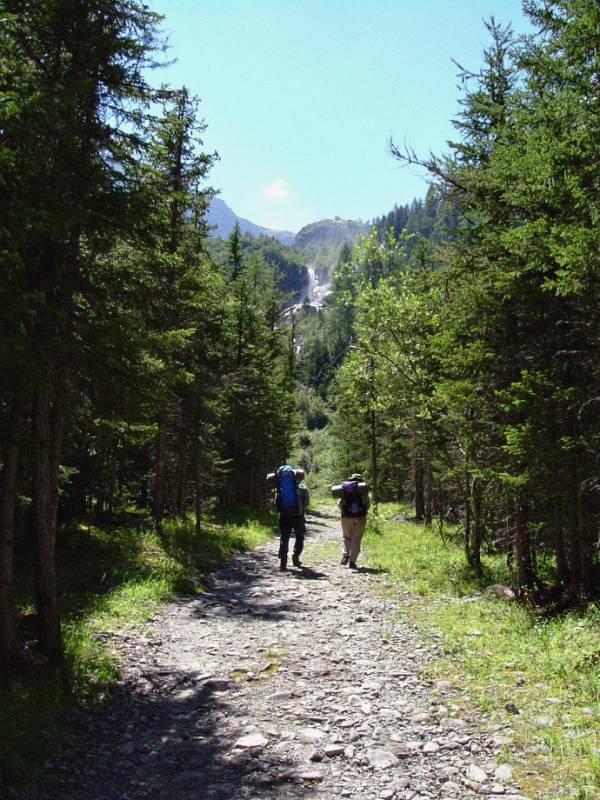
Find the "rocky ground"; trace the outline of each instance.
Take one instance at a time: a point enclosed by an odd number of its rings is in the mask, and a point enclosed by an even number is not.
[[[360,800],[455,800],[490,795],[519,800],[522,796],[511,784],[511,769],[497,760],[498,750],[509,741],[505,730],[482,736],[476,729],[477,716],[459,712],[457,689],[444,681],[433,685],[422,677],[423,667],[437,655],[398,610],[403,598],[392,600],[376,589],[386,578],[365,566],[354,572],[325,554],[321,543],[339,540],[339,522],[324,509],[310,518],[303,568],[278,573],[275,540],[254,552],[243,554],[210,578],[205,595],[177,599],[144,628],[112,638],[109,645],[120,652],[124,661],[123,680],[114,696],[94,712],[72,716],[61,756],[46,764],[42,783],[37,790],[19,795],[27,800],[137,800],[143,798],[190,800],[267,800],[271,798],[356,798]]]

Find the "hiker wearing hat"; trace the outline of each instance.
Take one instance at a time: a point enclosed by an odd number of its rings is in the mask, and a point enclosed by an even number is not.
[[[361,542],[366,528],[367,514],[370,504],[370,500],[366,485],[359,473],[355,473],[341,485],[341,495],[338,503],[341,513],[341,522],[343,538],[341,565],[348,565],[352,570],[357,568],[357,561],[361,546]]]

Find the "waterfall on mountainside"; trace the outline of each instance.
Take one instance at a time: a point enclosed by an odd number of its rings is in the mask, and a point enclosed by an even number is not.
[[[306,298],[312,306],[320,307],[324,299],[330,291],[331,277],[333,266],[323,275],[319,276],[314,267],[308,267],[309,282],[306,295]]]

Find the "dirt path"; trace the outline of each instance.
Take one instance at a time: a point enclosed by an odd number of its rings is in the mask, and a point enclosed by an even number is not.
[[[28,800],[136,800],[143,798],[190,800],[266,800],[272,798],[347,798],[393,800],[471,798],[487,794],[518,800],[518,791],[510,788],[510,770],[498,764],[494,756],[506,739],[499,730],[490,738],[481,737],[471,727],[476,718],[460,717],[453,701],[453,688],[444,683],[432,686],[421,678],[423,666],[436,655],[406,620],[393,621],[399,601],[387,600],[375,587],[386,578],[364,567],[356,573],[339,565],[338,558],[325,557],[320,543],[339,540],[339,522],[325,510],[310,518],[304,560],[308,568],[278,573],[275,540],[257,551],[237,556],[228,566],[210,578],[206,595],[178,599],[147,626],[112,640],[127,661],[122,684],[115,696],[92,714],[73,716],[61,757],[47,764],[44,782],[38,791],[20,795]]]

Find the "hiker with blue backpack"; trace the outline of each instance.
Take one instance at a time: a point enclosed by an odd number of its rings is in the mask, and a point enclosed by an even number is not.
[[[280,571],[287,571],[287,566],[290,536],[294,532],[295,538],[292,562],[295,567],[301,568],[300,556],[303,550],[305,533],[306,532],[305,511],[309,504],[309,493],[307,487],[301,480],[304,474],[301,470],[296,470],[288,465],[282,465],[275,473],[268,476],[268,481],[274,483],[277,489],[276,504],[278,512],[278,523],[280,542],[279,551]]]
[[[341,565],[347,565],[352,569],[357,569],[357,560],[360,552],[362,539],[366,528],[367,514],[370,507],[370,499],[367,486],[359,473],[355,473],[348,480],[337,486],[332,487],[333,496],[339,497],[338,506],[341,512],[341,522],[343,538]]]

